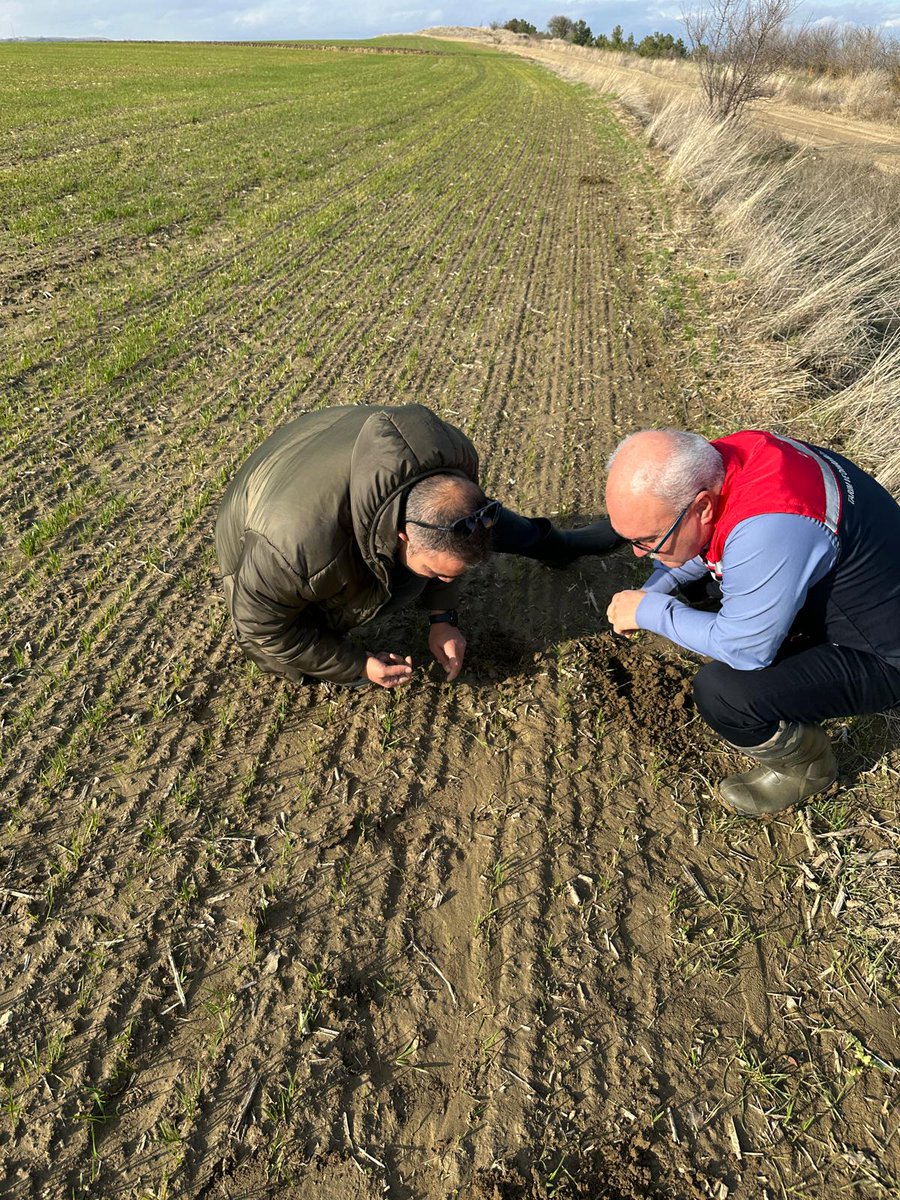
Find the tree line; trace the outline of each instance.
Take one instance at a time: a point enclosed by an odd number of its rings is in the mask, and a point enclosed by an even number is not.
[[[609,35],[602,33],[595,36],[590,27],[583,19],[573,20],[563,15],[556,15],[549,19],[546,33],[540,32],[534,24],[524,19],[514,18],[501,25],[495,23],[494,27],[532,36],[557,38],[578,45],[608,50],[633,53],[650,58],[686,58],[690,53],[682,40],[668,33],[656,32],[647,35],[638,41],[631,32],[625,37],[622,25],[617,24]]]

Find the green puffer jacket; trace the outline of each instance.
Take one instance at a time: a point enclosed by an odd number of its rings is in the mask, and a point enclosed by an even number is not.
[[[249,457],[225,492],[216,522],[216,549],[237,640],[246,655],[266,671],[297,682],[305,675],[346,683],[361,677],[366,657],[363,649],[345,641],[343,634],[371,618],[390,598],[391,569],[395,565],[401,493],[416,481],[436,473],[458,474],[477,481],[478,461],[474,447],[462,433],[419,404],[402,407],[334,407],[307,413],[276,430]],[[454,607],[460,584],[429,581],[418,602],[430,610]]]

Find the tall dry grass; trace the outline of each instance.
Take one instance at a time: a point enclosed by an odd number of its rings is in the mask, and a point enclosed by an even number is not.
[[[812,56],[804,66],[802,40],[785,52],[789,62],[788,70],[771,74],[761,82],[762,94],[771,100],[857,118],[889,123],[900,122],[900,43],[886,41],[882,54],[869,58],[856,52],[856,43],[849,41],[842,52],[839,43],[827,69],[814,66],[819,60]],[[541,53],[592,65],[602,73],[603,68],[632,74],[636,82],[648,76],[657,83],[685,92],[697,89],[699,82],[696,65],[688,60],[643,58],[634,54],[576,46],[555,40],[537,42],[522,35],[507,35],[521,46],[540,47]]]
[[[686,180],[711,208],[750,285],[760,328],[787,348],[795,367],[816,382],[819,417],[840,425],[852,442],[854,452],[892,487],[900,487],[900,181],[859,163],[825,161],[813,150],[794,150],[772,135],[737,123],[714,121],[698,103],[673,102],[657,112],[647,129],[652,138],[669,152],[669,172]]]
[[[852,385],[835,395],[829,403],[821,407],[820,412],[825,422],[835,422],[839,428],[853,429],[853,441],[858,454],[868,456],[875,466],[879,481],[896,496],[900,496],[900,365],[900,338],[895,337],[886,343],[868,370]]]
[[[779,74],[771,79],[770,92],[775,100],[817,110],[832,112],[851,117],[887,123],[900,123],[900,89],[895,85],[893,75],[885,69],[870,68],[857,74],[825,75],[813,75]]]

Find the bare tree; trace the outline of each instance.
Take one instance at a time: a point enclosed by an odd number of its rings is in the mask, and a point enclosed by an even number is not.
[[[780,36],[788,19],[798,6],[798,0],[700,0],[695,8],[682,8],[682,18],[700,75],[701,85],[712,113],[722,118],[736,118],[747,102],[760,94],[763,81],[780,63],[783,42]]]
[[[564,15],[557,15],[551,17],[548,23],[548,31],[551,37],[570,41],[574,30],[574,22],[568,17]]]

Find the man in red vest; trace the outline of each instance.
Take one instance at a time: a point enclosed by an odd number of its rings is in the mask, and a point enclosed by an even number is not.
[[[710,442],[696,434],[673,430],[650,430],[627,437],[610,457],[606,504],[614,529],[631,544],[635,554],[653,559],[654,570],[642,589],[618,592],[606,613],[617,634],[647,628],[712,659],[694,678],[694,698],[701,715],[725,739],[761,765],[719,782],[719,792],[728,807],[753,817],[778,812],[826,789],[837,777],[835,758],[819,722],[827,718],[877,712],[900,704],[900,506],[871,476],[837,453],[768,432],[744,431]],[[696,610],[678,599],[711,575],[721,588],[721,606],[714,612]]]

